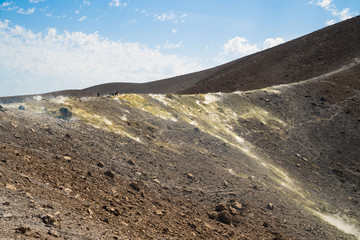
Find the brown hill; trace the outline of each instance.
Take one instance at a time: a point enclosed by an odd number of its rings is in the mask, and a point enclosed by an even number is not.
[[[183,94],[217,92],[231,92],[239,90],[242,91],[262,88],[275,85],[296,82],[315,77],[337,69],[342,66],[350,62],[355,58],[360,56],[360,15],[353,18],[325,28],[283,44],[216,67],[198,72],[161,80],[145,83],[110,83],[97,85],[81,90],[73,90],[48,93],[40,95],[45,98],[50,98],[62,95],[65,96],[95,96],[99,93],[102,95],[107,95],[112,92],[129,93],[176,93]],[[34,95],[27,96],[1,97],[0,102],[4,103],[25,101],[32,98]]]

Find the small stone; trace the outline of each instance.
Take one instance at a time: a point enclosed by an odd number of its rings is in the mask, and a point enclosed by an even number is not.
[[[72,192],[73,191],[69,188],[63,188],[63,189],[67,194],[71,194]]]
[[[69,160],[68,161],[72,159],[70,156],[65,156],[63,157],[65,160]]]
[[[93,215],[93,211],[89,208],[87,210],[90,215]]]
[[[195,179],[193,175],[191,173],[187,173],[186,175],[188,179],[194,180]]]
[[[242,204],[236,201],[231,205],[234,207],[234,208],[239,210],[242,209],[243,205],[242,207]]]
[[[52,229],[50,229],[48,233],[48,234],[53,236],[57,238],[60,237],[60,234],[56,231]]]
[[[1,205],[7,206],[10,206],[10,202],[5,202]]]
[[[298,162],[296,165],[298,168],[301,167],[301,166]]]
[[[130,185],[130,187],[137,191],[140,191],[140,187],[138,183],[134,182],[131,182]]]
[[[231,222],[231,216],[228,211],[224,210],[225,211],[221,211],[218,215],[217,219],[218,221],[223,223],[226,224],[230,224]]]
[[[70,138],[71,138],[71,136],[68,132],[67,134],[66,132],[65,137]]]
[[[263,225],[265,228],[269,227],[269,224],[266,222],[264,222]]]
[[[212,212],[211,212],[208,214],[209,218],[213,220],[217,219],[218,215],[218,213],[214,211]]]
[[[227,208],[226,203],[222,203],[218,204],[215,208],[215,211],[220,212],[226,210],[227,210]]]
[[[111,171],[109,170],[104,173],[104,174],[109,177],[112,178],[116,177],[115,176],[115,174]]]
[[[229,209],[230,214],[235,215],[239,214],[238,213],[236,209],[230,206]]]
[[[28,227],[24,227],[22,226],[15,229],[15,230],[20,233],[22,234],[26,234],[25,233],[30,231],[32,230]]]
[[[156,210],[154,213],[159,216],[165,215],[164,214],[162,210],[161,210]]]
[[[127,161],[129,163],[127,164],[134,165],[135,165],[135,161],[131,159]]]
[[[274,210],[274,205],[272,203],[268,203],[267,208],[267,209],[272,210]]]
[[[103,168],[105,166],[103,162],[98,162],[96,165],[101,168]]]
[[[57,219],[51,215],[44,215],[46,216],[42,216],[41,219],[46,225],[50,225],[58,227],[59,225],[59,223]]]
[[[6,184],[5,186],[6,188],[11,190],[16,191],[16,187],[12,184]]]

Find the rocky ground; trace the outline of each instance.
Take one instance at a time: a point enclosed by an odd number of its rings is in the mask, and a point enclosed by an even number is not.
[[[349,64],[322,76],[297,83],[244,92],[185,95],[131,94],[99,98],[61,98],[32,101],[20,104],[4,104],[0,112],[0,239],[273,239],[360,239],[360,165],[359,161],[360,123],[360,81],[354,81],[354,76],[360,76],[359,60],[353,59]]]

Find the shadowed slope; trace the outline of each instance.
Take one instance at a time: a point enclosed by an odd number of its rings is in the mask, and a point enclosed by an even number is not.
[[[360,17],[356,17],[351,19],[323,29],[278,46],[240,59],[224,65],[220,70],[210,76],[200,80],[199,82],[185,90],[179,92],[183,93],[230,92],[238,90],[249,90],[262,88],[280,84],[296,82],[315,77],[334,70],[346,64],[355,58],[360,56]]]

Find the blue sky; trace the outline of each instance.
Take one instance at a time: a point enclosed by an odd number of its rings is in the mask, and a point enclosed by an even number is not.
[[[211,67],[285,42],[330,25],[358,15],[360,11],[360,0],[254,0],[250,1],[240,0],[194,0],[190,1],[178,0],[18,0],[0,0],[0,96],[41,93],[66,89],[79,89],[98,84],[110,82],[145,82],[188,73]]]

